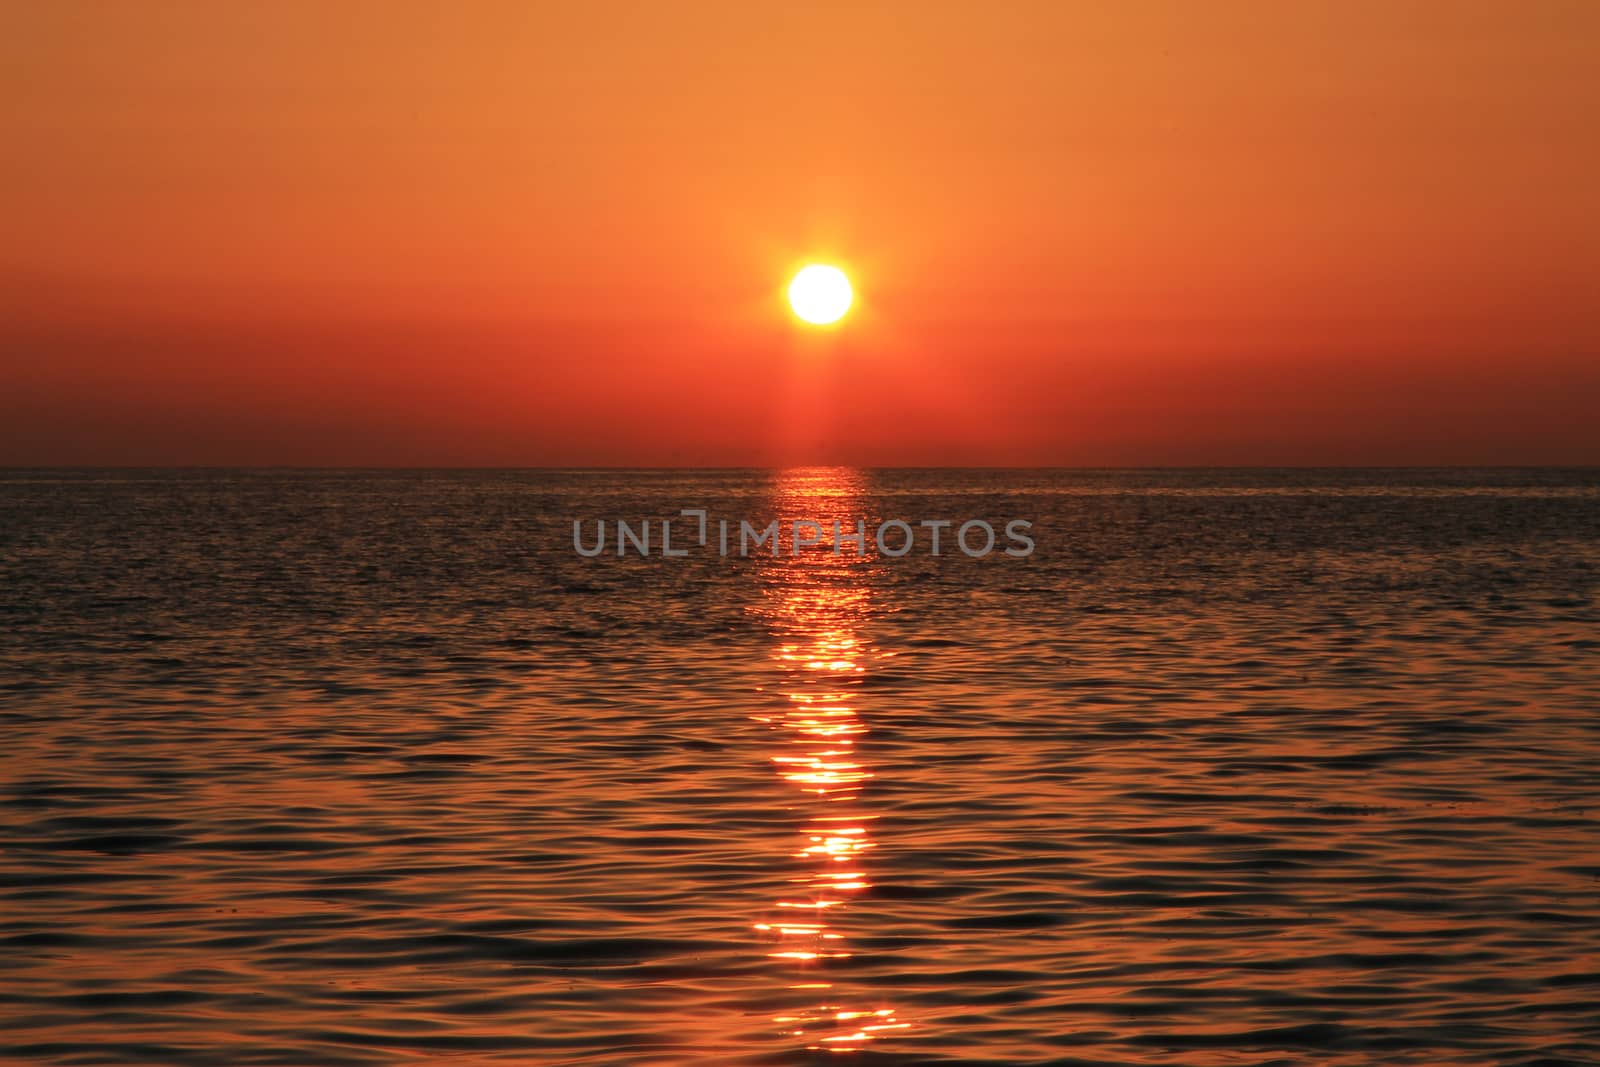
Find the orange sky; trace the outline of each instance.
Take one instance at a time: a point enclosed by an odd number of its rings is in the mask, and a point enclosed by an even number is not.
[[[1600,5],[1586,2],[771,4],[679,0],[632,4],[15,3],[0,11],[0,463],[730,465],[812,462],[985,465],[1600,463]],[[788,272],[813,257],[850,268],[860,302],[842,328],[823,335],[797,327],[780,302]]]

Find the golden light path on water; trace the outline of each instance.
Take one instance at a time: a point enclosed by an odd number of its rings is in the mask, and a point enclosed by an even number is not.
[[[847,543],[833,553],[831,524],[837,518],[843,536],[852,536],[862,515],[860,473],[848,470],[811,469],[786,472],[779,479],[776,503],[782,529],[787,535],[796,519],[811,519],[824,527],[819,546],[771,560],[765,575],[768,600],[763,609],[778,644],[772,654],[779,671],[773,711],[754,716],[771,727],[780,746],[771,758],[776,772],[791,786],[801,826],[790,861],[798,867],[790,891],[755,929],[771,940],[770,957],[785,967],[799,1008],[773,1018],[783,1033],[813,1050],[852,1051],[910,1028],[893,1007],[876,1001],[846,1003],[828,977],[830,964],[852,958],[847,925],[851,901],[871,887],[870,862],[875,818],[861,796],[874,774],[861,760],[857,747],[868,732],[857,701],[869,654],[859,634],[871,608],[870,580],[878,562]]]

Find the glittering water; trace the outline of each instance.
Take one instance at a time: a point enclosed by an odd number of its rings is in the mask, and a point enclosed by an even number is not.
[[[9,472],[0,489],[0,1063],[284,1064],[490,1063],[1508,1064],[1600,1063],[1600,608],[1600,473],[1551,471],[809,472]],[[582,559],[572,549],[570,519],[662,517],[689,506],[734,519],[1033,519],[1033,557],[832,555]]]

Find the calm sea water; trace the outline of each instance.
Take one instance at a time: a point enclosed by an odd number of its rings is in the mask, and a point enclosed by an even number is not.
[[[766,472],[169,472],[10,471],[0,493],[0,1062],[76,1064],[661,1064],[1552,1064],[1600,1063],[1600,471]],[[686,506],[726,517],[1032,519],[1034,556],[690,558],[579,558],[570,519],[662,517]]]

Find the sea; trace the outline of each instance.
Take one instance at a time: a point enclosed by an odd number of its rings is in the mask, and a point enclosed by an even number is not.
[[[1600,1063],[1600,470],[222,470],[115,469],[0,472],[0,1063],[210,1065],[837,1065],[1555,1065]],[[720,547],[720,530],[778,522],[778,536],[750,551]],[[650,537],[617,550],[617,522]]]

